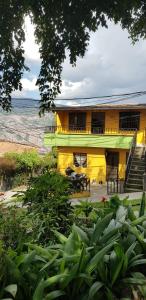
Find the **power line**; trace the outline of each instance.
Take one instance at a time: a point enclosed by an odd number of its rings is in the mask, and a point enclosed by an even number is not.
[[[140,95],[145,95],[146,93],[146,91],[137,91],[135,92],[123,93],[119,94],[115,94],[99,96],[82,97],[78,97],[66,98],[61,98],[51,99],[54,101],[60,101],[64,100],[65,101],[82,100],[98,99],[107,98],[118,97],[122,96],[137,95],[142,96]],[[37,99],[23,98],[14,98],[11,100],[22,101],[31,101],[40,102],[41,104],[41,100]]]

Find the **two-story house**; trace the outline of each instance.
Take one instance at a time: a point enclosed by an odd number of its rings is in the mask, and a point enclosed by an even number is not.
[[[117,178],[126,179],[127,183],[126,187],[127,191],[138,190],[142,190],[142,180],[145,169],[144,162],[144,158],[146,138],[145,136],[146,130],[146,105],[131,104],[114,101],[115,103],[109,103],[86,106],[85,105],[75,106],[56,106],[56,127],[50,127],[46,130],[44,142],[46,146],[55,146],[58,150],[58,170],[65,175],[65,170],[69,165],[77,172],[86,173],[92,181],[99,183],[104,183],[111,178]]]

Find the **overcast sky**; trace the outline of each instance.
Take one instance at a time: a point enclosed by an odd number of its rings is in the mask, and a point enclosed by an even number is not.
[[[77,65],[74,69],[69,63],[67,59],[64,65],[62,77],[63,81],[62,90],[60,97],[64,98],[97,96],[129,92],[135,91],[146,90],[146,41],[141,40],[133,46],[131,41],[128,37],[127,31],[123,31],[120,26],[110,23],[108,29],[100,28],[95,34],[91,34],[90,44],[84,58],[77,61]],[[35,85],[36,79],[39,72],[40,62],[38,47],[35,43],[33,32],[33,27],[30,22],[29,17],[26,20],[26,41],[24,45],[25,50],[26,64],[30,67],[31,71],[24,74],[22,81],[23,87],[23,92],[14,92],[13,96],[39,98],[39,93],[37,88]]]

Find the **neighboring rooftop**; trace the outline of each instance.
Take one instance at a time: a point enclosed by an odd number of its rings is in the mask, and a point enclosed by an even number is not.
[[[133,109],[138,108],[138,109],[142,108],[146,109],[146,93],[142,93],[138,92],[140,93],[135,93],[111,96],[104,97],[98,98],[100,97],[94,98],[77,98],[66,100],[57,100],[55,101],[56,109],[54,109],[58,111],[61,110],[88,110],[89,108],[96,109],[124,109]]]

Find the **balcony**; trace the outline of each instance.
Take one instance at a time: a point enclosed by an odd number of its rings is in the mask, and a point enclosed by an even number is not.
[[[87,127],[86,129],[81,127],[71,127],[70,125],[70,128],[66,127],[56,126],[50,126],[46,128],[45,133],[44,142],[45,146],[49,146],[72,147],[88,147],[105,148],[116,149],[114,148],[121,149],[130,149],[131,144],[134,136],[135,130],[125,130],[127,129],[121,130],[110,128],[94,128],[90,126],[90,128]]]
[[[127,135],[133,136],[135,132],[138,129],[125,129],[109,128],[95,127],[91,125],[91,126],[84,128],[86,127],[78,127],[76,126],[72,125],[68,127],[66,126],[49,126],[45,128],[45,133],[50,133],[67,134],[81,134],[106,135]]]

